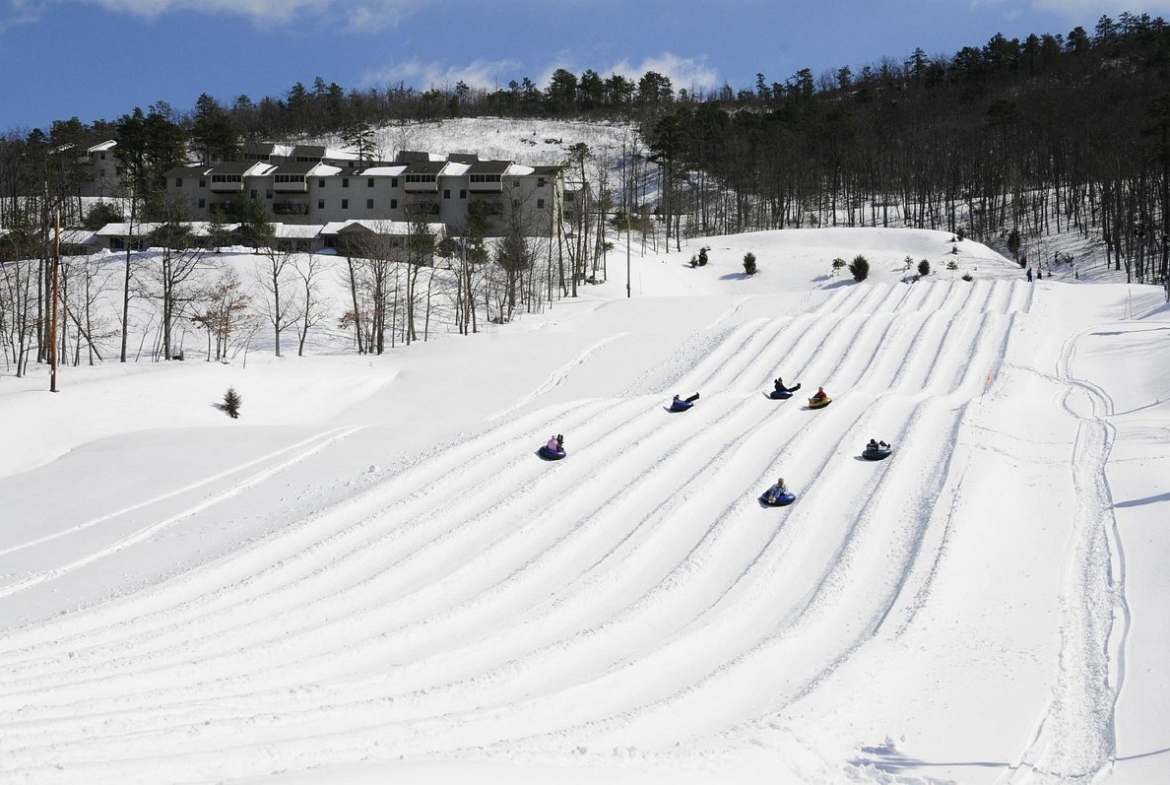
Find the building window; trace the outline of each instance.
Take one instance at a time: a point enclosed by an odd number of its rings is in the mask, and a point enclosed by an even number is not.
[[[198,201],[198,205],[199,209],[205,209],[206,205],[206,203],[205,199],[201,198]]]
[[[398,177],[393,177],[395,178],[391,178],[391,184],[392,188],[397,188],[399,184]]]
[[[325,200],[323,199],[319,199],[317,205],[318,210],[324,210],[325,208]]]
[[[273,190],[271,189],[266,189],[266,199],[268,200],[272,200],[273,198]]]
[[[199,187],[201,188],[205,188],[206,186],[206,179],[204,178],[200,178],[199,183]]]
[[[371,177],[367,179],[367,186],[371,188],[375,187],[375,182],[374,178]]]
[[[374,200],[372,199],[367,199],[366,202],[366,208],[372,210],[374,207]]]
[[[544,209],[545,205],[545,200],[543,199],[538,199],[537,202],[537,209]]]
[[[341,207],[343,210],[348,209],[348,204],[349,200],[344,198],[341,202]]]
[[[349,186],[349,178],[342,178],[342,187],[344,188],[348,188]]]
[[[180,176],[180,178],[176,178],[175,185],[176,188],[182,188],[183,186],[183,180]]]
[[[396,199],[391,199],[390,204],[391,209],[397,209],[398,205],[398,200]]]
[[[450,189],[444,189],[443,194],[443,198],[446,199],[450,199],[450,195],[451,193]]]
[[[250,198],[252,199],[256,199],[258,194],[257,190],[255,189],[250,189]]]
[[[460,199],[466,199],[467,197],[467,193],[466,189],[461,189],[460,192]]]
[[[325,188],[326,182],[324,178],[319,178],[318,181],[318,187],[321,188]]]
[[[546,179],[543,177],[539,177],[537,181],[537,187],[541,187],[542,188],[546,186]]]

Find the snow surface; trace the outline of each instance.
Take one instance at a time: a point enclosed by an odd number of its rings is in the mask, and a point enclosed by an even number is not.
[[[1170,316],[1159,288],[1093,282],[1089,269],[1028,283],[1016,266],[981,245],[932,231],[861,229],[789,231],[709,238],[711,265],[690,268],[697,241],[670,255],[630,250],[627,298],[625,247],[609,256],[610,282],[478,336],[446,335],[374,358],[324,352],[280,359],[255,352],[228,365],[198,362],[63,368],[55,395],[42,368],[26,379],[0,376],[0,781],[7,783],[846,783],[1145,783],[1163,781],[1170,764],[1170,619],[1165,612],[1170,560]],[[776,375],[835,398],[821,411],[766,396]],[[872,264],[869,282],[829,276],[831,259],[864,253]],[[756,498],[781,473],[799,498],[787,508],[763,508]],[[567,459],[544,463],[534,452],[553,432],[566,435]],[[903,283],[905,256],[928,259],[936,272],[916,283]],[[859,457],[869,437],[893,442],[894,456],[878,463]],[[229,384],[243,396],[239,421],[214,408]],[[672,394],[703,393],[690,412],[666,412]],[[746,278],[741,257],[755,252],[761,272]]]

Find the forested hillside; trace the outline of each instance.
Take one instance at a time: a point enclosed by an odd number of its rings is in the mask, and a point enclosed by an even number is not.
[[[702,235],[809,225],[906,225],[958,232],[1025,255],[1031,239],[1072,229],[1101,240],[1111,263],[1141,283],[1165,278],[1170,230],[1170,32],[1163,19],[1124,13],[1115,19],[1104,15],[1093,29],[1009,39],[999,35],[950,55],[929,56],[924,48],[859,67],[845,66],[816,75],[806,68],[778,81],[760,73],[753,89],[724,88],[708,93],[675,89],[668,77],[651,71],[636,80],[617,74],[555,72],[543,88],[527,78],[495,91],[475,90],[460,82],[448,89],[420,90],[401,84],[358,91],[319,79],[309,88],[298,82],[284,96],[222,102],[206,94],[189,110],[158,103],[111,120],[54,122],[49,129],[11,130],[0,140],[0,227],[44,223],[55,204],[79,221],[86,211],[79,197],[86,172],[75,156],[60,154],[112,138],[134,159],[125,169],[140,194],[189,149],[199,156],[230,155],[246,140],[289,141],[333,137],[373,156],[378,130],[424,120],[477,116],[579,119],[629,122],[641,129],[641,139],[616,154],[620,181],[610,185],[607,210],[657,215],[666,234]],[[10,238],[2,247],[3,258],[28,257]],[[660,186],[646,189],[646,171]]]

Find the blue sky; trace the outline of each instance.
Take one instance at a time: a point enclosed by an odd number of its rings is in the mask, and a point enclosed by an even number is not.
[[[556,67],[578,74],[591,67],[604,77],[616,72],[636,78],[650,69],[668,75],[676,88],[754,87],[757,72],[779,83],[806,67],[816,75],[848,64],[854,71],[888,56],[901,61],[918,46],[931,55],[950,55],[964,46],[981,46],[996,33],[1021,38],[1030,33],[1066,33],[1080,24],[1090,31],[1102,14],[1143,13],[1170,19],[1170,0],[844,0],[705,0],[345,0],[0,0],[0,66],[5,74],[0,94],[0,133],[47,127],[54,119],[113,120],[137,107],[162,101],[187,112],[204,91],[226,104],[241,95],[283,97],[297,81],[311,87],[317,76],[350,90],[404,83],[420,88],[454,86],[460,79],[475,87],[501,87],[527,76],[543,89]]]

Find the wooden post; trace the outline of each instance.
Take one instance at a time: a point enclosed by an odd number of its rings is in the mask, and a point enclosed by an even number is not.
[[[57,392],[58,347],[59,298],[60,237],[60,219],[58,211],[55,216],[52,270],[52,297],[50,337],[51,392]]]

